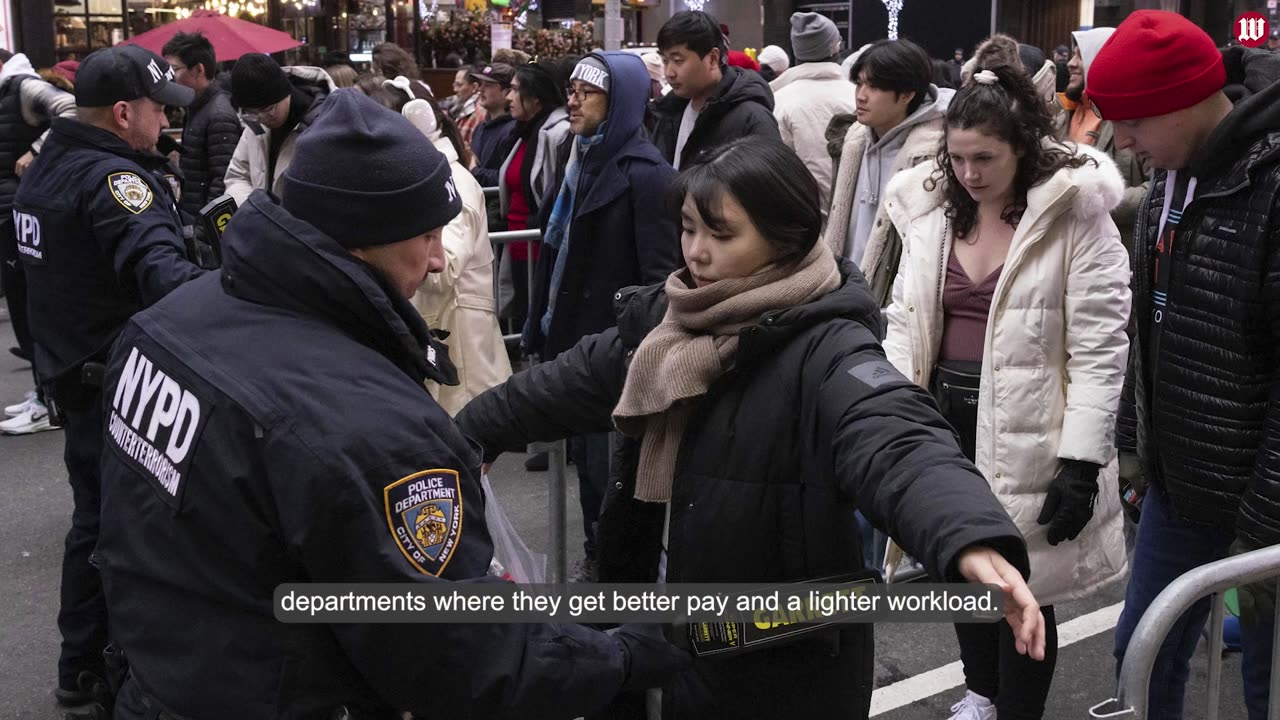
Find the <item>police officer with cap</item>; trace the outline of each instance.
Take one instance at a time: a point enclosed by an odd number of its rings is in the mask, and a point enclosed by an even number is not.
[[[492,624],[321,624],[277,622],[272,593],[285,582],[485,583],[493,555],[479,479],[481,454],[426,391],[424,380],[457,383],[446,346],[436,341],[409,299],[429,274],[446,268],[441,232],[462,207],[447,161],[408,120],[350,88],[332,93],[314,124],[299,139],[278,200],[261,189],[251,194],[225,230],[221,271],[188,283],[130,321],[111,353],[104,386],[103,525],[98,548],[115,642],[129,666],[115,705],[115,718],[397,718],[403,710],[424,718],[573,718],[603,707],[621,690],[658,686],[690,661],[688,654],[643,629],[626,626],[610,634],[579,626]]]
[[[96,50],[81,63],[75,95],[77,119],[55,118],[42,151],[24,176],[13,206],[18,248],[28,280],[29,314],[35,347],[37,376],[47,395],[51,416],[65,425],[65,458],[73,493],[72,526],[66,538],[58,622],[62,637],[56,697],[63,709],[82,706],[101,695],[108,615],[93,551],[99,528],[99,457],[102,449],[101,372],[110,346],[130,316],[203,272],[186,258],[172,185],[165,178],[166,160],[153,150],[166,124],[165,105],[186,106],[194,93],[173,81],[173,72],[163,58],[135,45]]]

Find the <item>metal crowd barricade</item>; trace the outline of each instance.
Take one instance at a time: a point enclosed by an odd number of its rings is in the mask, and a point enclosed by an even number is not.
[[[566,497],[567,486],[566,447],[564,440],[547,443],[531,443],[527,449],[530,454],[546,452],[548,456],[548,551],[551,582],[566,582],[568,577]],[[524,230],[493,232],[489,234],[491,244],[495,247],[495,254],[500,256],[500,247],[513,242],[540,242],[543,237],[539,229]],[[534,262],[526,262],[527,291],[532,305]],[[504,335],[504,342],[519,342],[520,333]],[[486,198],[497,193],[497,188],[484,188]]]
[[[1274,583],[1280,582],[1280,546],[1273,546],[1203,565],[1182,575],[1157,596],[1139,622],[1126,650],[1117,687],[1117,696],[1089,709],[1091,718],[1123,718],[1127,720],[1146,720],[1149,689],[1157,653],[1176,621],[1195,603],[1206,596],[1211,596],[1212,609],[1209,620],[1207,711],[1205,720],[1217,720],[1221,684],[1223,623],[1225,611],[1223,593],[1230,588],[1266,581]],[[1274,628],[1268,720],[1280,720],[1280,642],[1280,621]]]

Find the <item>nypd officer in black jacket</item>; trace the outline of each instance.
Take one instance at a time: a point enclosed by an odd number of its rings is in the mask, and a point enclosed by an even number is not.
[[[115,718],[389,718],[408,710],[423,718],[572,718],[603,706],[621,690],[657,685],[688,662],[688,654],[631,627],[609,635],[580,626],[295,624],[276,622],[272,592],[282,582],[484,582],[493,553],[479,480],[480,453],[425,390],[424,381],[457,382],[446,352],[408,301],[429,272],[443,271],[442,229],[462,208],[446,159],[404,118],[351,89],[331,94],[316,123],[300,136],[280,200],[259,190],[240,208],[225,233],[222,271],[191,282],[131,320],[112,351],[104,386],[103,525],[98,549],[115,642],[130,668],[116,701]]]
[[[73,492],[72,526],[66,538],[58,622],[63,640],[59,662],[57,700],[65,707],[83,704],[104,673],[102,654],[107,638],[107,615],[100,579],[91,557],[98,534],[99,506],[98,461],[102,448],[101,369],[110,346],[130,316],[203,272],[186,258],[174,196],[163,174],[167,161],[153,150],[166,124],[164,106],[189,104],[193,91],[172,81],[173,73],[164,59],[139,47],[125,46],[92,52],[80,66],[76,91],[77,119],[55,119],[43,149],[24,177],[14,207],[19,252],[28,280],[29,311],[39,380],[46,391],[52,416],[65,423],[65,459]]]

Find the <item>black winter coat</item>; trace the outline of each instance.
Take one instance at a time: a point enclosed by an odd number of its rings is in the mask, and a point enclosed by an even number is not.
[[[41,152],[23,177],[13,204],[18,247],[27,278],[28,313],[36,346],[36,368],[43,383],[54,382],[65,373],[75,378],[85,360],[101,360],[129,317],[205,271],[188,260],[165,158],[150,152],[136,151],[114,134],[73,119],[55,118]]]
[[[273,589],[285,582],[436,583],[484,578],[493,554],[479,478],[480,455],[425,389],[424,379],[448,382],[453,374],[442,344],[432,342],[417,310],[393,293],[378,273],[311,226],[292,217],[263,191],[255,191],[226,232],[223,270],[188,284],[130,321],[113,352],[103,393],[108,430],[102,464],[102,520],[98,551],[114,641],[129,657],[132,681],[169,713],[188,718],[293,719],[329,718],[336,707],[347,704],[358,717],[399,717],[395,710],[448,718],[570,718],[601,707],[619,691],[625,672],[623,650],[612,637],[578,626],[491,624],[295,624],[278,622],[273,615]],[[116,720],[139,720],[139,716],[116,707]]]
[[[182,176],[182,191],[178,208],[193,218],[204,205],[222,195],[225,189],[224,177],[241,135],[243,128],[227,94],[223,92],[214,84],[189,106],[182,136],[183,149],[180,160],[180,169]]]
[[[570,348],[583,337],[603,331],[616,323],[612,297],[620,288],[661,282],[683,264],[678,225],[669,205],[669,193],[676,173],[644,135],[641,127],[650,81],[642,64],[607,53],[593,55],[608,64],[612,81],[604,138],[583,159],[573,216],[567,231],[569,250],[548,332],[544,335],[541,321],[548,307],[551,279],[560,251],[543,243],[535,272],[533,295],[523,342],[526,351],[551,358]],[[558,197],[576,135],[568,135],[557,162],[557,178],[542,201],[541,226],[545,239],[548,219]]]
[[[1234,530],[1253,547],[1280,543],[1280,59],[1267,52],[1236,49],[1225,54],[1230,79],[1251,86],[1252,96],[1240,102],[1197,153],[1187,173],[1199,179],[1194,198],[1182,216],[1173,245],[1172,268],[1158,347],[1153,348],[1153,254],[1165,198],[1167,172],[1157,171],[1137,221],[1133,262],[1135,333],[1118,427],[1118,446],[1138,451],[1146,477],[1166,491],[1175,511],[1187,520]]]
[[[666,576],[668,582],[786,582],[864,572],[855,510],[889,533],[935,577],[957,580],[956,554],[974,543],[996,547],[1026,575],[1029,568],[1024,541],[985,481],[960,452],[953,433],[927,394],[893,370],[877,341],[879,313],[858,270],[845,263],[843,286],[813,303],[768,313],[741,333],[735,365],[696,403],[675,467]],[[612,429],[611,414],[621,395],[632,352],[664,316],[666,300],[662,285],[618,292],[618,327],[587,338],[555,360],[535,366],[476,398],[456,417],[460,427],[484,446],[488,460],[504,447]],[[699,658],[694,672],[663,690],[672,718],[866,717],[873,679],[871,626],[858,625],[822,632],[808,640],[729,658]],[[610,481],[597,535],[600,582],[646,583],[656,580],[665,513],[664,505],[633,500],[640,441],[625,437],[614,450]]]
[[[701,153],[735,139],[751,136],[759,136],[780,139],[777,122],[773,114],[774,101],[771,89],[757,73],[732,66],[724,66],[722,80],[698,117],[681,155],[681,168],[692,164]],[[652,139],[666,161],[674,164],[675,151],[682,117],[689,100],[671,93],[651,104],[654,121]]]

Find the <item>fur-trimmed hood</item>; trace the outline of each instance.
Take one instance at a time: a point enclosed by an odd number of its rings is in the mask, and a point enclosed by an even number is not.
[[[1060,144],[1052,140],[1045,140],[1044,146],[1065,146],[1075,154],[1092,158],[1097,164],[1087,163],[1077,168],[1063,168],[1048,179],[1029,189],[1023,223],[1034,220],[1047,213],[1053,213],[1055,218],[1069,211],[1082,219],[1108,213],[1121,203],[1126,186],[1113,160],[1104,153],[1094,148],[1070,142]],[[891,181],[885,199],[899,207],[908,219],[920,217],[941,206],[944,198],[940,188],[930,192],[924,189],[924,182],[937,168],[936,163],[926,163],[900,173]]]

